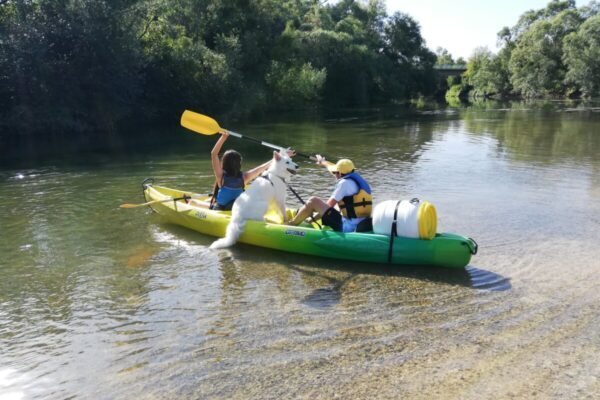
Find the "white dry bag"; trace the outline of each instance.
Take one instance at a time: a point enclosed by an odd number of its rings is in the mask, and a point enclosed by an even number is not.
[[[378,204],[374,207],[372,215],[373,223],[373,232],[379,234],[390,235],[394,234],[400,237],[427,239],[431,239],[435,236],[437,228],[437,216],[435,208],[432,204],[426,201],[421,202],[418,198],[410,200],[388,200]],[[395,221],[395,232],[393,232],[393,225]]]

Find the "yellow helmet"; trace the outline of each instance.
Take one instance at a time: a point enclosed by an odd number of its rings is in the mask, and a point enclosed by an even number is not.
[[[341,159],[334,165],[332,165],[328,167],[329,171],[334,172],[338,172],[345,175],[351,173],[355,168],[355,167],[353,163],[350,159]]]

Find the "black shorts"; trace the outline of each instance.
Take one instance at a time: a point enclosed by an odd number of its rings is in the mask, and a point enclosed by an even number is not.
[[[343,232],[343,224],[341,212],[332,207],[326,211],[322,217],[322,223],[327,226],[331,227],[334,231]]]
[[[217,211],[231,211],[235,200],[233,200],[231,201],[225,205],[222,205],[216,202],[211,205],[210,208],[211,209]]]

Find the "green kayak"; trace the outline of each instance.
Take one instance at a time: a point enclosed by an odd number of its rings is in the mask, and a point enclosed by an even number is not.
[[[386,263],[398,265],[422,265],[455,268],[463,268],[470,262],[471,256],[477,253],[477,244],[473,239],[453,233],[438,233],[430,240],[396,237],[371,233],[340,233],[325,227],[321,229],[315,225],[305,223],[298,226],[291,226],[260,221],[247,221],[244,233],[239,237],[239,242],[261,247],[293,253],[372,263]],[[214,211],[198,205],[185,203],[184,197],[190,197],[199,201],[208,201],[210,197],[188,192],[154,185],[150,183],[144,183],[144,195],[151,208],[171,223],[183,226],[206,235],[217,237],[223,237],[231,216],[230,212]]]

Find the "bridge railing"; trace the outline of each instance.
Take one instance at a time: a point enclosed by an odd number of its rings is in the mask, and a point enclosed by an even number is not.
[[[440,65],[436,65],[435,64],[434,69],[439,70],[447,70],[466,71],[466,64],[442,64]]]

